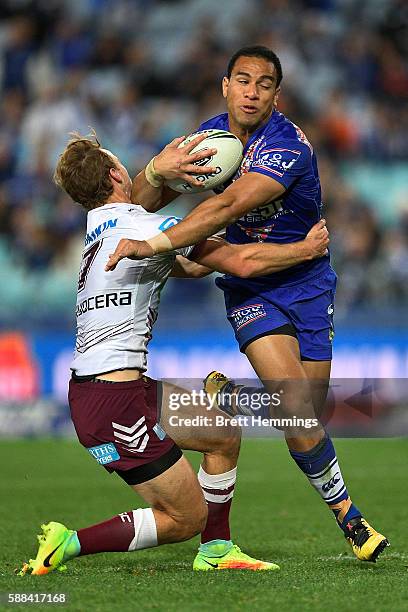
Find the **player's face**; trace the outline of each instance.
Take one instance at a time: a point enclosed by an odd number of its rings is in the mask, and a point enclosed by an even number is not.
[[[239,57],[233,68],[230,79],[223,77],[223,94],[226,99],[231,128],[237,127],[247,131],[253,131],[269,119],[277,102],[280,90],[277,86],[277,78],[274,64],[263,58],[251,57]]]

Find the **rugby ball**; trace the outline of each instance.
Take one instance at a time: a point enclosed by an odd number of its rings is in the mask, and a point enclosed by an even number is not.
[[[180,193],[200,193],[207,190],[213,189],[221,185],[231,177],[237,170],[242,160],[242,156],[243,146],[240,140],[233,134],[227,131],[215,129],[210,129],[193,133],[186,138],[179,146],[179,148],[185,146],[200,134],[207,133],[208,137],[193,149],[192,153],[214,148],[217,148],[217,153],[204,158],[195,163],[195,165],[202,166],[209,165],[216,168],[215,172],[211,174],[194,174],[204,187],[192,186],[180,179],[173,179],[165,182],[170,188]]]

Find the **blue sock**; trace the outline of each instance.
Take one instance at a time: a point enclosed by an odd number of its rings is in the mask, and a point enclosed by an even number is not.
[[[344,500],[348,499],[349,495],[344,482],[338,462],[333,444],[327,432],[323,439],[313,448],[306,452],[289,451],[292,457],[300,469],[304,472],[310,483],[316,490],[324,501],[330,506],[334,505]],[[341,528],[345,527],[348,521],[361,515],[358,509],[352,504],[341,524],[338,523]],[[337,520],[339,510],[332,510]]]
[[[348,531],[347,526],[348,522],[355,518],[359,518],[362,516],[361,513],[357,507],[352,503],[349,509],[341,522],[338,521],[338,515],[340,511],[341,510],[337,510],[333,509],[333,512],[340,527],[345,533]]]

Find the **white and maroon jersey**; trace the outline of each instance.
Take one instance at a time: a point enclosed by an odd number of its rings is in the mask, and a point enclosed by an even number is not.
[[[79,376],[97,374],[119,369],[136,368],[146,371],[147,355],[147,345],[151,337],[152,328],[157,316],[161,290],[171,271],[177,253],[187,255],[191,252],[192,246],[138,261],[123,258],[114,271],[105,272],[105,267],[110,253],[114,251],[121,238],[144,240],[151,238],[180,221],[177,217],[168,217],[147,212],[139,205],[117,203],[105,205],[90,211],[87,217],[87,231],[79,276],[76,312],[77,322],[77,332],[75,353],[71,368]]]

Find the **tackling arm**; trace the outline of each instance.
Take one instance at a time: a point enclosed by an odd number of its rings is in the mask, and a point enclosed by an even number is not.
[[[245,278],[266,275],[283,270],[303,262],[326,255],[329,242],[329,234],[326,226],[326,222],[323,218],[311,229],[304,240],[287,244],[263,243],[239,245],[229,243],[219,237],[214,236],[196,245],[190,254],[188,259],[180,255],[176,257],[171,276],[182,278],[201,278],[215,271],[231,274],[238,277]]]
[[[166,230],[165,235],[169,240],[173,249],[196,244],[237,220],[245,213],[280,197],[285,192],[285,187],[271,178],[258,173],[248,173],[237,180],[221,194],[207,199],[190,212],[185,219],[178,224]]]
[[[191,261],[188,259],[178,254],[173,266],[170,276],[180,278],[201,278],[207,276],[213,272],[215,268],[211,268],[201,264],[195,261]]]
[[[183,221],[147,241],[140,241],[121,239],[114,252],[110,256],[106,266],[106,270],[113,270],[121,259],[127,257],[135,259],[142,259],[158,253],[165,252],[192,245],[197,244],[239,218],[247,212],[280,197],[285,192],[285,187],[273,179],[258,173],[248,173],[237,180],[222,193],[206,200],[193,209]]]
[[[197,245],[188,258],[206,267],[221,272],[244,278],[266,275],[286,269],[308,260],[324,256],[327,252],[329,241],[329,236],[324,219],[314,225],[304,240],[293,243],[285,244],[266,243],[258,244],[234,245],[219,239],[209,239]]]

